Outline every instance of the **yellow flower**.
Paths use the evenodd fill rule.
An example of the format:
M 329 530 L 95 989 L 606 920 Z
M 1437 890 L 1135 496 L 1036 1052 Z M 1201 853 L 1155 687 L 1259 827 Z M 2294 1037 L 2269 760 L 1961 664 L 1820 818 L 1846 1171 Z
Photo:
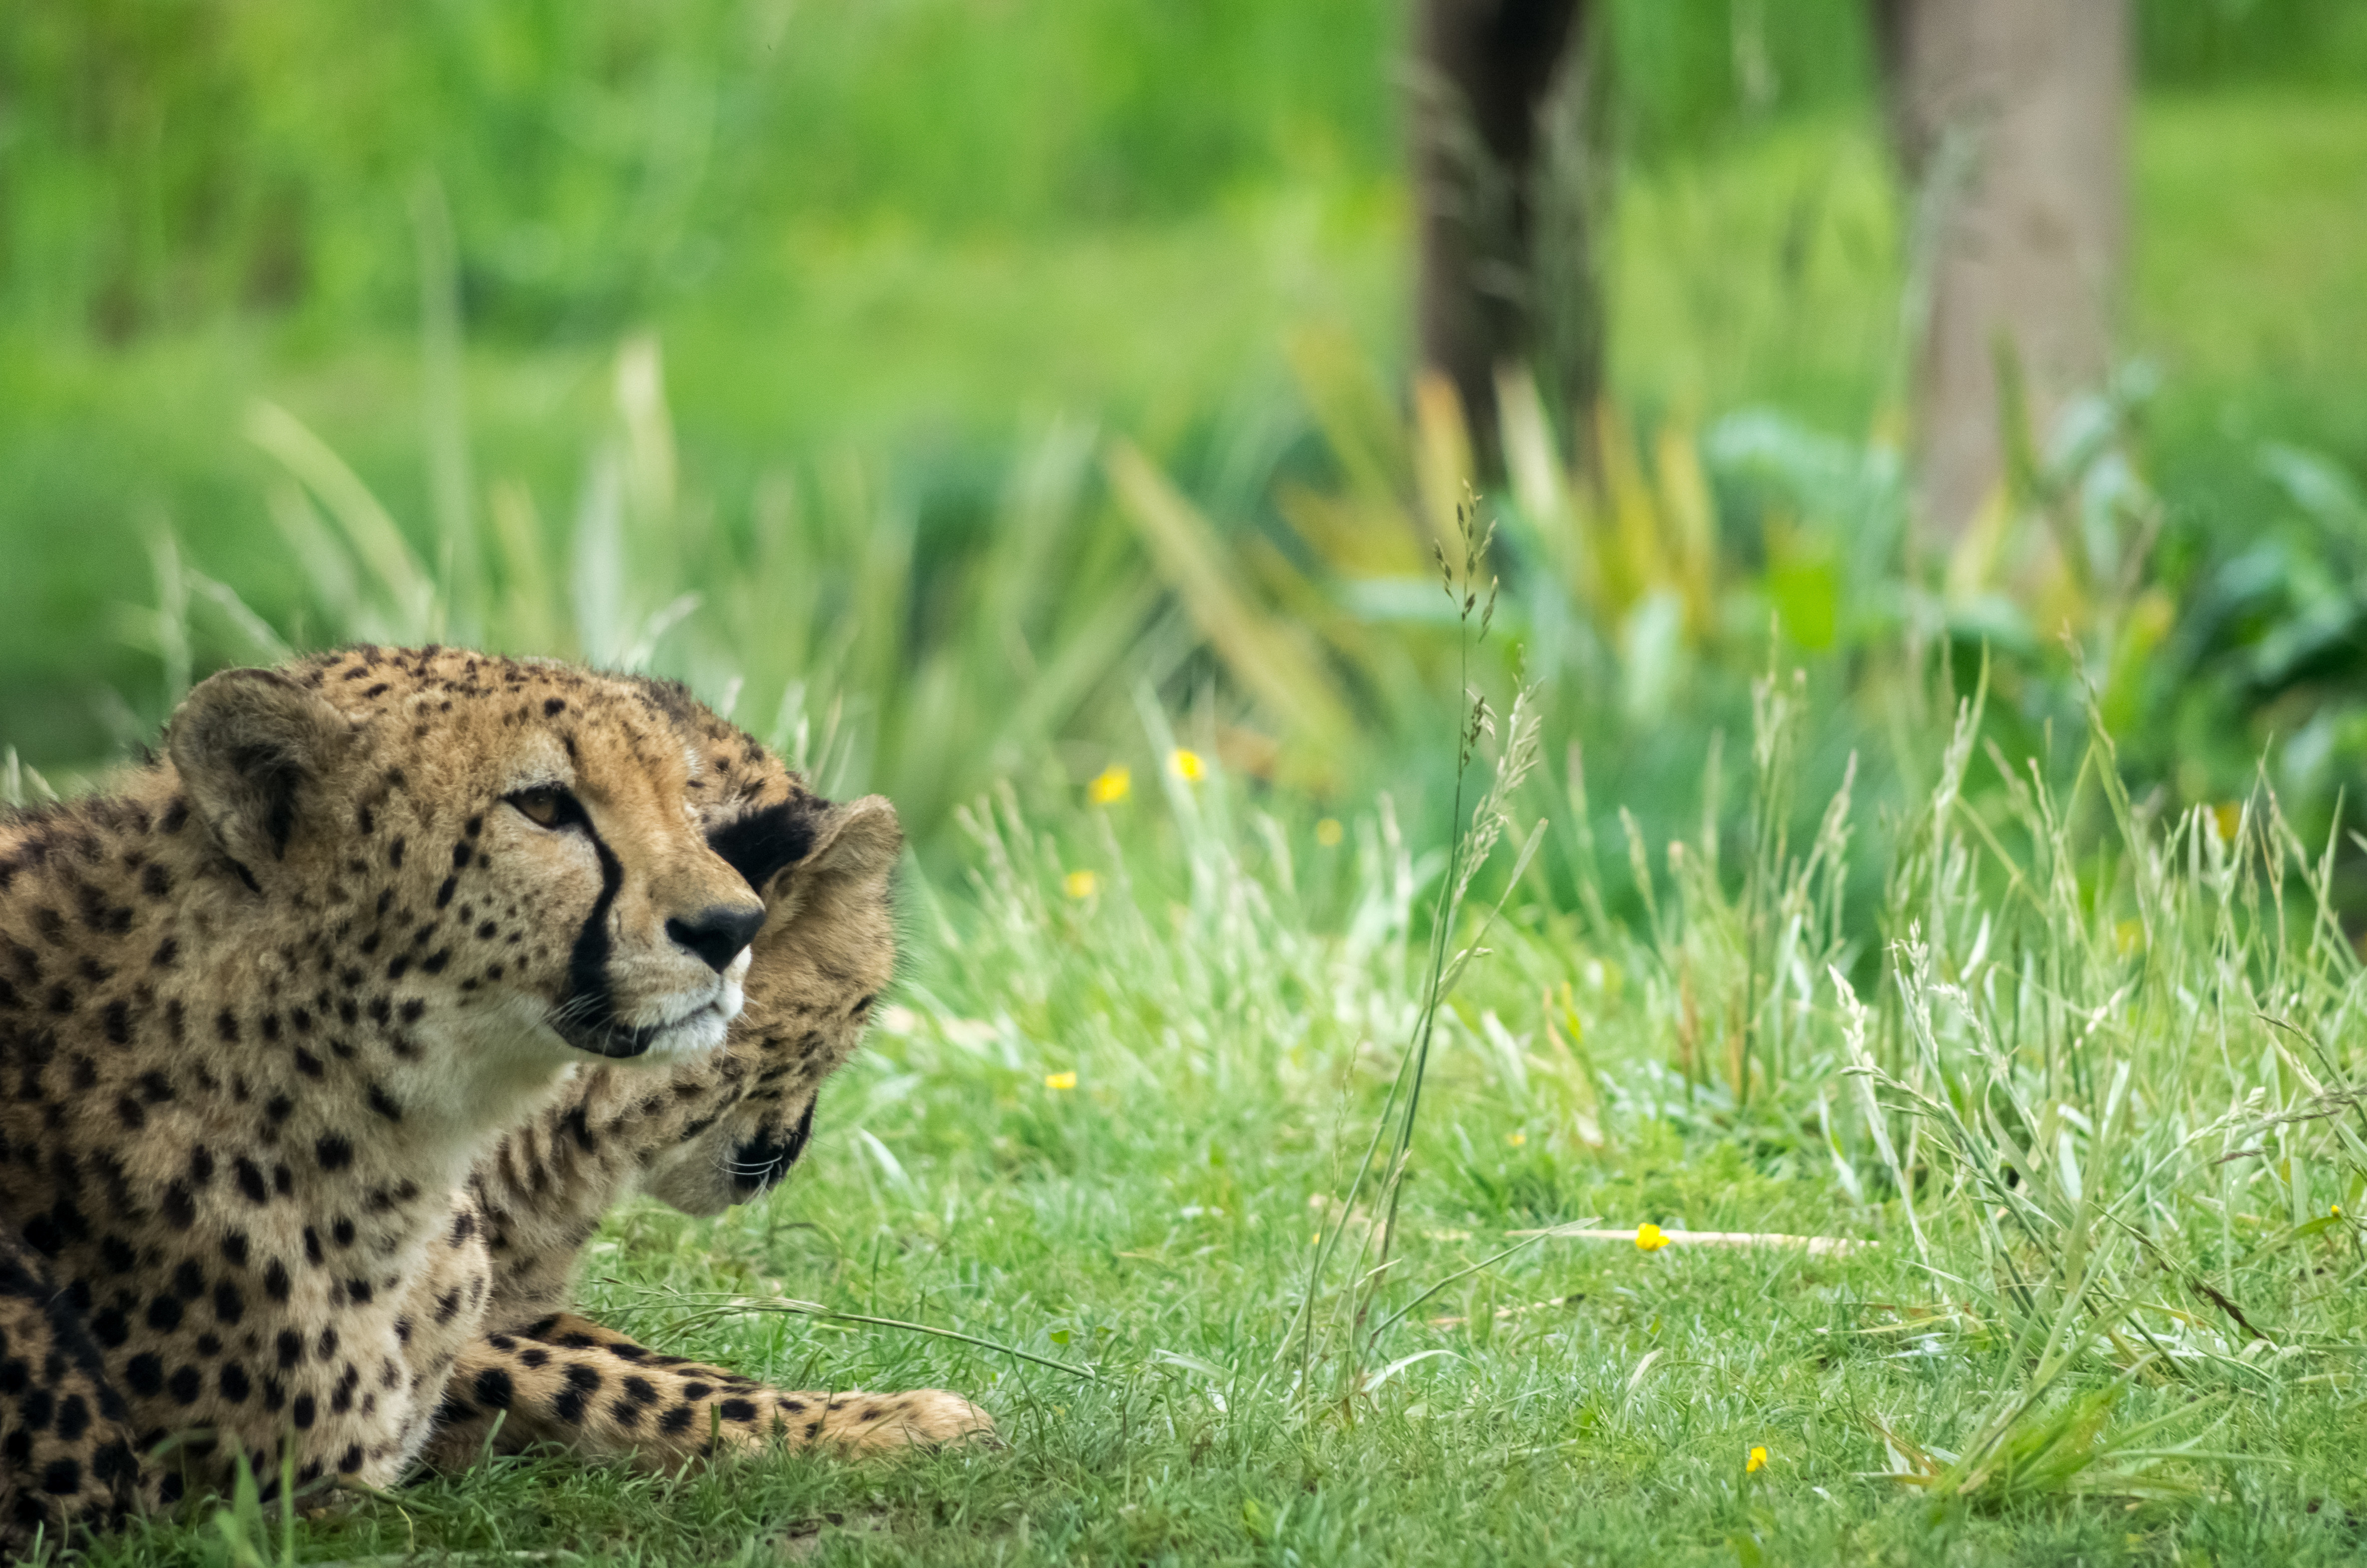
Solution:
M 1750 1450 L 1746 1464 L 1746 1474 L 1755 1473 L 1765 1466 L 1768 1461 L 1768 1449 L 1763 1446 L 1753 1446 Z
M 1070 1091 L 1076 1088 L 1079 1075 L 1073 1071 L 1065 1071 L 1048 1074 L 1044 1079 L 1044 1085 L 1047 1089 L 1057 1091 Z
M 2232 843 L 2237 836 L 2241 822 L 2242 808 L 2240 801 L 2227 801 L 2212 807 L 2212 814 L 2217 836 L 2223 841 Z
M 1087 792 L 1089 802 L 1097 805 L 1107 805 L 1125 801 L 1130 792 L 1131 771 L 1126 767 L 1114 765 L 1106 768 L 1090 782 Z
M 1090 869 L 1071 870 L 1064 876 L 1062 883 L 1064 891 L 1070 899 L 1082 901 L 1092 898 L 1097 891 L 1097 874 Z
M 1638 1226 L 1635 1243 L 1640 1251 L 1649 1252 L 1658 1250 L 1668 1244 L 1668 1238 L 1655 1223 L 1646 1222 Z
M 1509 1142 L 1515 1148 L 1524 1146 L 1527 1141 L 1525 1131 L 1515 1131 L 1509 1135 Z
M 1206 777 L 1206 765 L 1199 754 L 1188 748 L 1177 748 L 1172 753 L 1170 760 L 1171 767 L 1177 777 L 1187 782 L 1199 782 Z
M 1344 839 L 1344 830 L 1342 824 L 1335 818 L 1326 817 L 1319 820 L 1315 827 L 1315 838 L 1319 846 L 1328 848 L 1338 846 Z

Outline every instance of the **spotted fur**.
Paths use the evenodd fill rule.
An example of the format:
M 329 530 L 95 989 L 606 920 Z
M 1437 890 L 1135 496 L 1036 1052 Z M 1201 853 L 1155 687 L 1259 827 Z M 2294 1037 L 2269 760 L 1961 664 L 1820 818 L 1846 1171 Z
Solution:
M 714 1051 L 741 1008 L 746 939 L 764 913 L 743 876 L 706 841 L 708 757 L 683 743 L 685 696 L 629 679 L 455 651 L 359 648 L 267 671 L 230 671 L 199 686 L 168 727 L 164 755 L 101 794 L 0 824 L 0 1529 L 96 1522 L 220 1480 L 233 1452 L 275 1476 L 281 1442 L 292 1445 L 298 1477 L 393 1483 L 423 1445 L 454 1366 L 481 1340 L 495 1287 L 481 1217 L 462 1225 L 469 1175 L 497 1137 L 545 1110 L 580 1065 L 635 1062 L 652 1082 Z
M 819 799 L 749 738 L 700 708 L 681 715 L 715 792 L 702 803 L 708 841 L 764 893 L 768 917 L 753 944 L 744 1009 L 720 1052 L 677 1066 L 660 1082 L 619 1067 L 586 1069 L 545 1112 L 504 1140 L 476 1171 L 456 1232 L 481 1224 L 495 1266 L 490 1334 L 470 1344 L 458 1363 L 427 1461 L 442 1467 L 470 1463 L 491 1443 L 508 1451 L 544 1440 L 663 1466 L 720 1448 L 818 1443 L 860 1449 L 942 1442 L 993 1431 L 990 1417 L 957 1394 L 933 1390 L 887 1395 L 772 1390 L 717 1369 L 655 1353 L 572 1313 L 572 1280 L 583 1247 L 609 1207 L 638 1186 L 697 1216 L 760 1196 L 787 1174 L 809 1137 L 821 1081 L 855 1051 L 895 961 L 889 882 L 901 843 L 892 808 L 877 797 L 837 807 Z
M 431 1467 L 458 1469 L 492 1448 L 507 1452 L 545 1442 L 629 1460 L 646 1469 L 670 1469 L 686 1460 L 766 1449 L 819 1447 L 854 1452 L 941 1445 L 992 1436 L 991 1419 L 961 1396 L 939 1389 L 883 1393 L 776 1390 L 716 1367 L 653 1352 L 620 1334 L 572 1313 L 558 1313 L 480 1339 L 466 1349 L 453 1372 L 446 1408 L 426 1457 Z

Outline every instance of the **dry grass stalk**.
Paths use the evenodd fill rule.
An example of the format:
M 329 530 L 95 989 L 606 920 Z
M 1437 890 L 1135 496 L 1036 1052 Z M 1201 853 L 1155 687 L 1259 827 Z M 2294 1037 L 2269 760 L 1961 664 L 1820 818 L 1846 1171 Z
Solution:
M 1772 1233 L 1692 1232 L 1667 1228 L 1657 1232 L 1657 1240 L 1671 1244 L 1739 1247 L 1769 1246 L 1803 1248 L 1812 1256 L 1840 1256 L 1876 1244 L 1871 1240 L 1825 1236 L 1807 1236 Z M 1637 1244 L 1638 1231 L 1554 1227 L 1506 1232 L 1510 1238 L 1575 1239 Z

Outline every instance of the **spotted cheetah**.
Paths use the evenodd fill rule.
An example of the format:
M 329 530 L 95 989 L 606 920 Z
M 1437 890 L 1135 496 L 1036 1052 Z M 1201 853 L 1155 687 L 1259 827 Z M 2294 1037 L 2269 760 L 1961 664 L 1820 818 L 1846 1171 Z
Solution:
M 493 1320 L 519 1323 L 567 1306 L 576 1255 L 615 1201 L 638 1186 L 691 1216 L 706 1217 L 765 1192 L 798 1157 L 810 1134 L 820 1082 L 852 1053 L 894 968 L 894 930 L 888 887 L 902 840 L 892 807 L 879 796 L 833 807 L 740 731 L 696 706 L 676 718 L 719 786 L 701 805 L 701 824 L 711 845 L 764 900 L 768 915 L 753 942 L 743 1012 L 730 1028 L 726 1050 L 677 1066 L 660 1081 L 635 1070 L 588 1066 L 538 1119 L 502 1139 L 473 1176 L 473 1193 L 487 1219 L 495 1270 Z
M 701 741 L 741 758 L 732 794 L 707 802 L 708 841 L 764 893 L 768 918 L 753 941 L 743 1010 L 723 1051 L 674 1068 L 661 1084 L 626 1069 L 595 1067 L 479 1165 L 467 1196 L 482 1221 L 496 1270 L 488 1334 L 462 1353 L 426 1459 L 433 1468 L 463 1467 L 493 1445 L 507 1452 L 544 1439 L 663 1468 L 715 1448 L 816 1442 L 861 1450 L 992 1436 L 991 1419 L 964 1398 L 937 1390 L 891 1395 L 770 1390 L 730 1372 L 659 1354 L 572 1312 L 572 1279 L 582 1249 L 607 1209 L 636 1186 L 697 1217 L 760 1196 L 788 1172 L 810 1137 L 820 1083 L 854 1051 L 894 963 L 889 881 L 902 841 L 891 806 L 877 796 L 837 808 L 815 798 L 748 738 L 700 710 Z
M 684 744 L 685 696 L 569 666 L 449 651 L 364 648 L 203 682 L 168 726 L 164 753 L 103 793 L 0 824 L 0 1528 L 98 1522 L 218 1482 L 234 1454 L 270 1476 L 285 1442 L 302 1483 L 334 1474 L 381 1486 L 401 1477 L 426 1440 L 457 1363 L 484 1341 L 495 1276 L 470 1176 L 501 1135 L 550 1110 L 580 1064 L 629 1061 L 658 1081 L 711 1057 L 738 1017 L 764 903 L 702 829 L 701 808 L 746 761 Z

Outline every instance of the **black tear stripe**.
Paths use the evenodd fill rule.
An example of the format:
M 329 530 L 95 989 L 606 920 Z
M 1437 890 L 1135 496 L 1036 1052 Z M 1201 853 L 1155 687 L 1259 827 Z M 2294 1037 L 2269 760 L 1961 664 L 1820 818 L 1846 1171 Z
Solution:
M 830 804 L 811 797 L 799 797 L 741 816 L 712 830 L 707 837 L 709 847 L 741 874 L 752 890 L 761 893 L 768 881 L 784 868 L 804 858 L 813 844 L 815 817 Z
M 570 960 L 568 994 L 560 1006 L 569 1018 L 561 1032 L 575 1045 L 602 1055 L 622 1057 L 638 1055 L 647 1049 L 647 1040 L 635 1040 L 634 1032 L 618 1028 L 607 972 L 612 949 L 608 929 L 608 915 L 622 884 L 621 864 L 587 819 L 579 824 L 595 853 L 602 874 L 602 889 L 572 947 Z

